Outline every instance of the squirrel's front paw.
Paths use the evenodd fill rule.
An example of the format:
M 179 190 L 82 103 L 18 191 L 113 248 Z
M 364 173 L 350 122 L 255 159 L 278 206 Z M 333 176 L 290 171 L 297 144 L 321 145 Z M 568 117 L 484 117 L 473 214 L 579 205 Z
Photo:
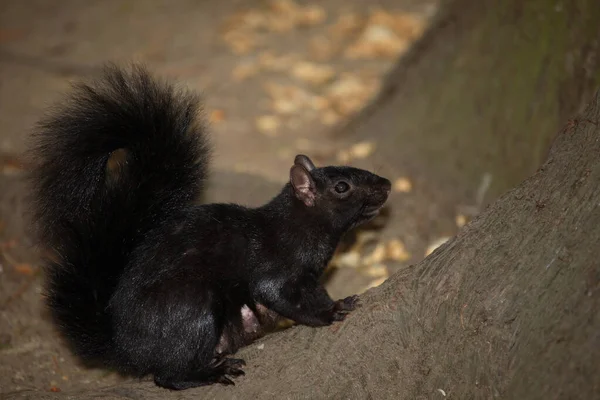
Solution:
M 359 304 L 359 296 L 357 295 L 353 295 L 340 300 L 339 300 L 335 302 L 334 309 L 337 311 L 352 311 L 356 309 L 356 308 Z
M 359 304 L 359 299 L 358 295 L 353 295 L 337 301 L 334 303 L 333 316 L 333 321 L 343 321 L 348 313 L 356 309 Z

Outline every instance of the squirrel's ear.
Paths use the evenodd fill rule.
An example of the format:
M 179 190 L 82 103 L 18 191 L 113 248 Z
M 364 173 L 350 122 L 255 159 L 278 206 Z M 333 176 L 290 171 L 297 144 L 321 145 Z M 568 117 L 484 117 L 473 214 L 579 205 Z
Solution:
M 296 164 L 290 168 L 290 181 L 294 189 L 296 197 L 309 207 L 314 206 L 314 204 L 316 193 L 316 186 L 308 170 L 301 165 Z
M 294 164 L 297 165 L 303 166 L 308 172 L 311 172 L 314 168 L 315 170 L 315 166 L 308 156 L 300 154 L 295 157 Z

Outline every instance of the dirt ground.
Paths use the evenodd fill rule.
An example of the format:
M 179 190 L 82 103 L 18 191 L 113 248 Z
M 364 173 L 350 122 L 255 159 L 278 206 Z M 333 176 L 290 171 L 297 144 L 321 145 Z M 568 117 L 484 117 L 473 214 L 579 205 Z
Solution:
M 287 178 L 287 171 L 296 152 L 309 154 L 318 164 L 359 162 L 394 181 L 395 187 L 384 228 L 371 230 L 338 256 L 328 287 L 334 298 L 361 291 L 382 282 L 392 272 L 422 259 L 429 246 L 453 234 L 466 220 L 465 206 L 478 206 L 477 195 L 467 199 L 461 192 L 442 192 L 427 171 L 426 159 L 420 164 L 399 167 L 395 160 L 370 159 L 372 148 L 377 145 L 377 131 L 363 142 L 353 144 L 328 134 L 332 126 L 348 119 L 375 93 L 382 77 L 396 59 L 419 35 L 436 9 L 436 1 L 346 1 L 309 2 L 174 1 L 129 2 L 64 0 L 58 4 L 34 0 L 4 0 L 0 8 L 0 398 L 36 391 L 68 391 L 110 385 L 123 378 L 106 371 L 83 369 L 67 351 L 48 320 L 41 300 L 43 278 L 24 223 L 25 169 L 21 162 L 26 135 L 47 106 L 68 88 L 69 81 L 95 73 L 104 61 L 142 61 L 158 74 L 176 79 L 191 88 L 203 91 L 215 149 L 212 183 L 207 197 L 212 201 L 234 201 L 253 206 L 271 198 Z

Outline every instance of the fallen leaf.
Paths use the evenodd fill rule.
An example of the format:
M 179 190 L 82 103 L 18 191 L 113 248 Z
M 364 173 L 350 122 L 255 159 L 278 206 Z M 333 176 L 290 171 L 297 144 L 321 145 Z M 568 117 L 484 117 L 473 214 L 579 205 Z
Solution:
M 292 74 L 295 78 L 313 85 L 321 85 L 331 80 L 335 75 L 335 71 L 333 67 L 327 65 L 323 65 L 307 62 L 300 62 L 293 67 Z
M 334 262 L 336 266 L 343 267 L 357 268 L 360 264 L 361 259 L 360 254 L 356 251 L 352 251 L 336 256 Z
M 371 265 L 366 269 L 365 274 L 371 277 L 378 278 L 387 278 L 389 277 L 389 273 L 387 267 L 383 264 L 377 263 L 379 264 L 375 264 Z
M 212 123 L 218 123 L 224 121 L 225 117 L 225 115 L 224 111 L 219 109 L 220 110 L 213 110 L 210 115 L 210 118 L 209 118 Z
M 19 273 L 24 275 L 31 276 L 34 274 L 34 270 L 30 264 L 22 263 L 20 263 L 13 266 L 14 270 Z
M 416 14 L 402 13 L 391 13 L 381 9 L 375 9 L 371 13 L 363 28 L 362 32 L 358 39 L 345 51 L 345 56 L 352 59 L 363 58 L 383 58 L 394 59 L 400 54 L 406 51 L 410 45 L 423 34 L 426 23 L 425 19 Z
M 278 131 L 277 131 L 281 124 L 279 119 L 277 116 L 269 115 L 264 115 L 266 116 L 261 116 L 256 119 L 256 126 L 259 131 L 263 134 L 267 136 L 273 137 L 278 135 Z
M 340 114 L 346 116 L 352 115 L 362 109 L 367 102 L 372 98 L 379 89 L 380 83 L 380 79 L 362 79 L 355 74 L 351 74 L 347 73 L 342 75 L 328 87 L 325 94 L 329 99 L 334 110 Z
M 396 192 L 401 192 L 406 193 L 411 191 L 412 189 L 412 184 L 409 179 L 403 177 L 395 180 L 393 184 L 393 190 Z
M 358 40 L 344 52 L 344 56 L 350 59 L 362 59 L 379 58 L 381 57 L 391 59 L 395 58 L 409 47 L 410 41 L 404 38 L 398 37 L 389 27 L 378 25 L 369 25 Z
M 358 159 L 362 159 L 367 157 L 372 154 L 375 148 L 375 144 L 372 142 L 365 141 L 353 145 L 350 149 L 350 153 L 353 158 Z
M 461 214 L 460 214 L 456 216 L 455 220 L 457 227 L 461 228 L 462 227 L 467 223 L 467 217 Z
M 407 252 L 403 242 L 398 239 L 393 239 L 386 243 L 386 259 L 388 259 L 401 262 L 410 259 L 411 255 Z
M 289 85 L 284 85 L 272 83 L 265 84 L 265 89 L 272 100 L 272 108 L 276 113 L 286 115 L 297 113 L 302 110 L 308 110 L 312 109 L 313 100 L 315 96 L 300 87 Z

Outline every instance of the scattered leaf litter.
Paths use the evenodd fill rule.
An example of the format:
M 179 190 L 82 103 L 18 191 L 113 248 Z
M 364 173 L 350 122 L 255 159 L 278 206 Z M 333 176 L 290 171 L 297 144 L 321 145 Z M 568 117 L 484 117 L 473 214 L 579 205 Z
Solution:
M 362 79 L 358 74 L 344 73 L 326 89 L 326 95 L 332 103 L 332 107 L 335 111 L 344 116 L 349 116 L 360 110 L 376 94 L 380 87 L 380 79 Z
M 271 108 L 275 113 L 285 115 L 296 114 L 303 110 L 309 109 L 312 107 L 314 95 L 303 89 L 297 86 L 274 83 L 266 83 L 265 89 L 271 100 Z
M 346 12 L 329 18 L 324 8 L 316 2 L 304 5 L 292 0 L 274 0 L 266 2 L 266 6 L 241 11 L 226 19 L 222 28 L 223 40 L 235 54 L 248 54 L 263 48 L 269 35 L 284 34 L 296 29 L 321 26 L 308 41 L 307 55 L 291 54 L 277 55 L 268 50 L 260 52 L 255 60 L 243 62 L 232 70 L 233 81 L 240 82 L 257 74 L 262 70 L 285 73 L 294 79 L 310 86 L 311 90 L 305 90 L 301 88 L 289 89 L 285 95 L 273 96 L 272 90 L 267 92 L 273 100 L 271 109 L 275 114 L 285 115 L 300 114 L 302 120 L 316 119 L 326 126 L 332 126 L 362 109 L 380 89 L 382 72 L 380 67 L 374 77 L 364 77 L 354 71 L 350 72 L 339 71 L 335 66 L 322 63 L 330 60 L 342 51 L 347 58 L 369 60 L 384 60 L 387 69 L 400 53 L 405 50 L 423 34 L 428 17 L 404 12 L 389 12 L 377 7 L 368 13 Z M 291 127 L 302 126 L 301 121 L 287 121 L 286 125 Z M 347 161 L 352 158 L 351 154 L 342 152 L 341 159 Z
M 264 44 L 264 37 L 266 33 L 286 33 L 298 28 L 306 27 L 324 23 L 327 18 L 324 8 L 316 4 L 302 6 L 291 0 L 275 0 L 269 2 L 267 8 L 251 9 L 239 12 L 226 19 L 222 26 L 222 38 L 234 54 L 247 54 Z
M 421 36 L 424 31 L 426 24 L 426 20 L 419 15 L 401 12 L 391 13 L 381 9 L 376 9 L 370 15 L 358 39 L 350 46 L 346 50 L 344 55 L 351 59 L 368 59 L 381 58 L 394 59 L 407 50 L 411 44 Z
M 411 258 L 402 241 L 397 238 L 385 241 L 379 241 L 379 235 L 373 231 L 364 231 L 358 235 L 354 244 L 351 248 L 343 252 L 335 253 L 330 266 L 340 268 L 351 268 L 356 270 L 360 274 L 371 278 L 375 278 L 363 291 L 375 286 L 379 285 L 389 277 L 389 270 L 384 261 L 404 262 Z M 369 252 L 366 247 L 370 244 L 375 244 L 374 248 Z

